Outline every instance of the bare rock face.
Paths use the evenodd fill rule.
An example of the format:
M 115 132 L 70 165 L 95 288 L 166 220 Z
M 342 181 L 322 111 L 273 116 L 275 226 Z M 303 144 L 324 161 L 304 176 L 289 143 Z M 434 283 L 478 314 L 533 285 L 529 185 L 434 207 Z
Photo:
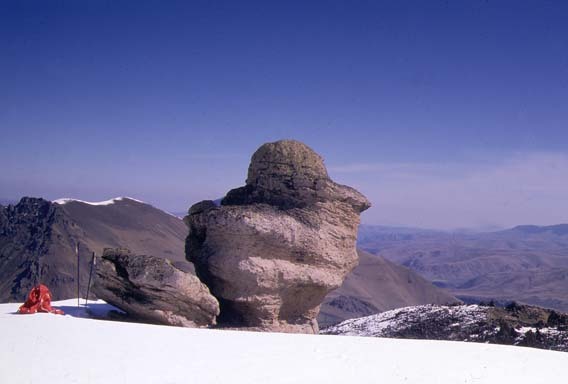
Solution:
M 285 140 L 263 145 L 253 154 L 245 186 L 231 190 L 218 207 L 211 201 L 203 201 L 191 207 L 185 221 L 189 228 L 186 244 L 186 258 L 195 264 L 196 273 L 218 299 L 221 305 L 220 323 L 227 326 L 242 326 L 275 331 L 313 333 L 318 331 L 316 319 L 320 305 L 327 293 L 341 285 L 346 275 L 357 265 L 358 259 L 355 246 L 360 213 L 371 206 L 369 201 L 355 189 L 334 183 L 329 177 L 321 157 L 303 143 Z
M 93 289 L 98 297 L 123 310 L 131 317 L 143 322 L 188 327 L 202 327 L 216 324 L 216 317 L 219 313 L 219 303 L 210 293 L 208 288 L 200 282 L 196 276 L 182 271 L 173 266 L 169 260 L 153 256 L 135 255 L 124 249 L 105 249 L 103 255 L 96 268 L 95 284 Z

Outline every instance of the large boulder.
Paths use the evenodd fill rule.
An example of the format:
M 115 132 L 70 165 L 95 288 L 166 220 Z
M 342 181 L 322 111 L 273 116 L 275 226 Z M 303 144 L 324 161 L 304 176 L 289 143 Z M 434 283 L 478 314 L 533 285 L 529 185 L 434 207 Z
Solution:
M 218 299 L 221 305 L 220 323 L 226 326 L 241 326 L 273 331 L 315 333 L 319 330 L 316 320 L 320 305 L 328 292 L 341 286 L 345 277 L 357 264 L 358 258 L 355 246 L 360 213 L 371 206 L 369 201 L 356 190 L 333 182 L 329 177 L 321 157 L 302 143 L 290 139 L 262 145 L 252 157 L 245 186 L 229 191 L 219 207 L 211 201 L 203 201 L 191 207 L 185 221 L 189 228 L 186 244 L 186 258 L 195 264 L 196 273 Z
M 93 289 L 98 297 L 123 310 L 132 318 L 143 322 L 190 327 L 201 327 L 215 325 L 219 309 L 218 301 L 210 293 L 208 288 L 200 282 L 196 276 L 182 271 L 173 266 L 169 260 L 153 256 L 135 255 L 126 249 L 105 249 L 102 257 L 97 264 L 95 282 Z

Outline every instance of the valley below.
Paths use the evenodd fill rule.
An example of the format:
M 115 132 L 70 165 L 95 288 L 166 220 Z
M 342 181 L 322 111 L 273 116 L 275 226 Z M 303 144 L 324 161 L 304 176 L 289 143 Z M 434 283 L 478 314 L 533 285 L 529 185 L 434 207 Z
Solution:
M 484 233 L 453 233 L 418 229 L 375 226 L 361 226 L 358 239 L 358 245 L 361 249 L 407 267 L 429 280 L 439 287 L 446 289 L 456 297 L 468 303 L 486 302 L 493 301 L 498 304 L 503 305 L 515 301 L 568 312 L 568 224 L 544 227 L 534 226 L 519 226 L 508 230 Z

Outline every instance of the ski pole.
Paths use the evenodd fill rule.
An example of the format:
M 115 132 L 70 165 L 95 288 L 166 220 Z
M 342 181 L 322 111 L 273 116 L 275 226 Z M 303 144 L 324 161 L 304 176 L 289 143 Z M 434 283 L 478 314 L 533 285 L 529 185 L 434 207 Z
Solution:
M 77 308 L 81 307 L 80 306 L 80 265 L 79 267 L 80 262 L 79 253 L 79 242 L 77 242 L 76 245 L 77 265 Z
M 96 264 L 96 255 L 94 251 L 92 254 L 92 258 L 90 268 L 89 277 L 88 281 L 87 292 L 85 302 L 85 306 L 86 306 L 88 301 L 89 293 L 91 282 L 92 274 L 94 265 Z

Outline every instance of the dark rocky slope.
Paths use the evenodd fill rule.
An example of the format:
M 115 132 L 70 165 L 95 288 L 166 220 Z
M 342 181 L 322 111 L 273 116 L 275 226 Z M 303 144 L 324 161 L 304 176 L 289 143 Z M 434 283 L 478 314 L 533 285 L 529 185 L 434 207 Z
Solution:
M 114 198 L 111 203 L 103 205 L 94 205 L 76 200 L 71 200 L 59 205 L 80 229 L 83 235 L 81 242 L 89 248 L 95 250 L 110 247 L 114 248 L 125 247 L 138 254 L 149 254 L 160 257 L 164 257 L 176 262 L 185 261 L 185 255 L 183 241 L 187 233 L 187 228 L 181 219 L 145 203 L 129 198 Z
M 38 198 L 21 198 L 18 204 L 0 208 L 0 301 L 23 301 L 27 293 L 33 285 L 42 282 L 50 288 L 55 300 L 76 297 L 77 293 L 76 283 L 77 263 L 75 248 L 79 242 L 81 294 L 85 294 L 92 251 L 100 255 L 105 247 L 127 247 L 138 253 L 152 253 L 161 257 L 166 256 L 180 264 L 189 265 L 184 259 L 184 237 L 187 230 L 182 221 L 151 206 L 131 199 L 115 199 L 104 205 L 92 205 L 77 201 L 68 201 L 62 204 L 57 204 Z
M 75 242 L 70 240 L 79 238 L 80 232 L 78 228 L 61 208 L 56 205 L 42 199 L 24 198 L 16 205 L 3 208 L 0 215 L 0 301 L 22 301 L 33 285 L 42 282 L 52 288 L 55 299 L 72 297 L 75 291 L 76 268 Z M 81 250 L 83 277 L 85 281 L 88 262 L 87 250 Z

